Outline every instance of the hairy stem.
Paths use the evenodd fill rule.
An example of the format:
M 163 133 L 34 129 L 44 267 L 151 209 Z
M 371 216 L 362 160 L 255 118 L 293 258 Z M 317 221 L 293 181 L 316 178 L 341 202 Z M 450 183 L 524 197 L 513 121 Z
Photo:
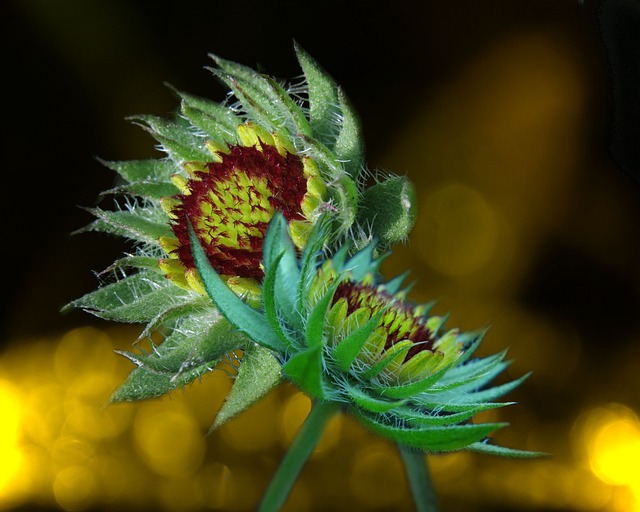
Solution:
M 427 464 L 426 455 L 421 452 L 399 444 L 398 447 L 404 464 L 416 507 L 417 512 L 438 512 L 437 502 Z
M 310 413 L 284 458 L 269 485 L 259 508 L 259 512 L 277 512 L 285 502 L 304 464 L 313 451 L 321 437 L 328 422 L 339 411 L 339 406 L 333 403 L 319 401 L 314 403 Z

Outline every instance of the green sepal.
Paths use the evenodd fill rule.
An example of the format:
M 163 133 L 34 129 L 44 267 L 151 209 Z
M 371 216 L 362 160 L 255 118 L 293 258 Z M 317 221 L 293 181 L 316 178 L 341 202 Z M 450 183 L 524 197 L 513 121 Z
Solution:
M 280 339 L 284 343 L 287 348 L 292 348 L 297 345 L 296 340 L 292 339 L 281 323 L 280 318 L 280 314 L 277 305 L 275 288 L 277 284 L 276 279 L 278 264 L 284 254 L 284 251 L 273 263 L 273 265 L 267 268 L 263 281 L 261 298 L 266 319 L 274 332 Z
M 507 350 L 502 351 L 489 357 L 480 358 L 461 364 L 456 364 L 443 378 L 440 383 L 443 389 L 452 384 L 472 378 L 479 379 L 485 376 L 494 368 L 502 363 L 507 354 Z M 508 366 L 508 363 L 503 364 Z
M 94 215 L 97 219 L 84 228 L 74 232 L 77 233 L 96 231 L 129 238 L 136 241 L 156 245 L 158 245 L 158 240 L 162 237 L 171 236 L 172 232 L 168 222 L 164 222 L 146 217 L 138 210 L 105 211 L 99 208 L 87 208 L 86 210 Z
M 108 168 L 116 172 L 124 179 L 128 182 L 142 182 L 149 181 L 168 182 L 171 175 L 176 172 L 176 166 L 172 161 L 167 159 L 159 160 L 154 159 L 122 161 L 109 161 L 97 159 Z
M 354 386 L 347 383 L 344 388 L 348 395 L 355 404 L 368 411 L 375 413 L 383 413 L 388 412 L 397 408 L 405 403 L 405 400 L 387 400 L 374 397 L 364 391 L 360 385 L 356 385 Z
M 241 363 L 233 385 L 214 421 L 209 431 L 210 432 L 219 427 L 245 410 L 263 397 L 282 381 L 282 371 L 280 364 L 270 351 L 256 344 L 249 344 L 243 353 Z
M 459 411 L 443 413 L 447 411 L 438 408 L 422 411 L 407 407 L 394 409 L 393 413 L 404 420 L 407 424 L 418 427 L 425 426 L 442 426 L 462 423 L 480 412 L 510 405 L 514 402 L 502 402 L 500 403 L 474 404 L 473 408 L 472 406 Z
M 313 309 L 309 312 L 306 322 L 305 331 L 305 338 L 307 346 L 311 348 L 316 347 L 323 347 L 325 343 L 325 327 L 327 314 L 334 294 L 339 282 L 337 281 L 330 285 L 327 291 L 316 304 Z
M 351 279 L 356 282 L 363 280 L 368 274 L 376 273 L 378 270 L 383 260 L 383 257 L 375 258 L 374 256 L 376 249 L 375 244 L 368 244 L 366 247 L 360 250 L 352 257 L 348 261 L 345 265 L 348 269 Z
M 442 392 L 454 389 L 458 392 L 478 389 L 490 382 L 507 368 L 510 363 L 502 361 L 505 355 L 505 352 L 488 357 L 482 360 L 485 364 L 475 366 L 467 372 L 458 374 L 456 378 L 449 378 L 448 374 L 435 386 L 431 390 L 433 393 Z
M 385 292 L 390 295 L 394 295 L 400 291 L 402 285 L 409 273 L 409 271 L 406 271 L 383 284 Z M 428 311 L 424 311 L 423 316 L 425 316 Z
M 155 116 L 149 115 L 142 115 L 129 117 L 130 120 L 139 121 L 140 126 L 147 130 L 156 140 L 162 144 L 165 151 L 171 155 L 178 161 L 207 161 L 211 159 L 211 154 L 206 148 L 204 139 L 195 135 L 186 127 L 172 121 Z
M 326 393 L 322 379 L 323 370 L 322 347 L 318 346 L 296 353 L 281 367 L 284 375 L 310 396 L 313 398 L 322 400 L 326 398 Z
M 360 198 L 360 192 L 355 182 L 345 170 L 344 164 L 337 159 L 330 149 L 315 139 L 303 136 L 302 140 L 304 147 L 302 152 L 309 155 L 320 167 L 328 187 L 329 198 L 335 203 L 336 211 L 335 216 L 337 227 L 345 231 L 355 222 Z
M 495 430 L 505 427 L 508 423 L 490 423 L 424 427 L 405 427 L 388 424 L 383 415 L 375 417 L 365 414 L 360 411 L 351 409 L 355 416 L 362 424 L 373 432 L 388 438 L 400 444 L 432 453 L 446 452 L 464 449 L 471 444 L 479 441 Z
M 125 195 L 136 196 L 149 199 L 158 200 L 164 197 L 172 196 L 180 192 L 174 184 L 170 182 L 166 182 L 146 180 L 147 181 L 137 181 L 115 187 L 105 191 L 101 192 L 100 196 L 111 195 Z
M 359 222 L 371 226 L 373 235 L 383 247 L 389 247 L 398 242 L 406 240 L 415 223 L 417 215 L 417 200 L 415 186 L 405 176 L 394 176 L 372 186 L 365 190 L 358 214 Z
M 484 442 L 476 442 L 465 448 L 468 451 L 472 452 L 505 457 L 512 458 L 537 458 L 550 456 L 548 455 L 550 454 L 543 452 L 522 450 L 509 448 L 491 444 Z
M 333 349 L 331 354 L 340 369 L 347 372 L 358 356 L 361 352 L 363 347 L 373 332 L 380 324 L 381 319 L 387 310 L 382 310 L 374 315 L 367 321 L 354 330 L 341 340 Z
M 148 323 L 172 308 L 190 303 L 194 300 L 194 294 L 178 288 L 160 274 L 142 271 L 100 288 L 71 302 L 64 307 L 63 311 L 75 308 L 80 308 L 102 319 L 111 320 L 128 323 Z
M 316 274 L 318 266 L 318 258 L 326 242 L 329 229 L 329 224 L 327 221 L 327 215 L 323 214 L 317 221 L 305 246 L 301 258 L 297 289 L 296 294 L 298 304 L 302 305 L 306 304 L 309 294 L 309 288 Z
M 340 108 L 340 130 L 337 138 L 335 142 L 334 151 L 338 159 L 343 162 L 345 170 L 353 180 L 358 178 L 364 164 L 364 139 L 359 118 L 342 89 L 338 87 L 338 96 Z
M 302 318 L 300 314 L 300 306 L 296 295 L 299 279 L 299 270 L 295 247 L 289 234 L 289 224 L 280 211 L 276 213 L 269 223 L 263 242 L 263 261 L 266 272 L 275 271 L 273 292 L 277 310 L 290 325 L 298 329 L 302 329 Z
M 501 385 L 477 391 L 471 392 L 458 393 L 457 390 L 453 391 L 446 391 L 432 394 L 426 393 L 419 397 L 420 402 L 448 404 L 482 403 L 492 401 L 505 395 L 517 387 L 532 374 L 529 372 L 519 378 Z
M 233 112 L 230 108 L 225 105 L 175 89 L 172 90 L 182 99 L 182 111 L 185 115 L 194 125 L 205 133 L 213 138 L 219 138 L 233 143 L 237 143 L 237 127 L 242 123 L 242 119 Z
M 113 270 L 118 269 L 133 268 L 153 271 L 162 274 L 159 266 L 159 262 L 157 258 L 151 256 L 137 255 L 134 254 L 125 256 L 116 260 L 99 274 L 102 275 Z
M 186 317 L 180 321 L 165 340 L 150 353 L 118 352 L 138 365 L 112 395 L 109 402 L 133 401 L 156 397 L 188 384 L 211 370 L 232 351 L 247 344 L 248 340 L 215 311 L 210 310 L 201 315 L 196 314 Z
M 221 312 L 230 322 L 256 342 L 271 350 L 282 353 L 286 350 L 286 346 L 276 333 L 272 330 L 266 318 L 260 313 L 244 302 L 231 290 L 212 267 L 191 225 L 189 231 L 191 249 L 197 269 L 205 289 L 212 300 Z
M 447 368 L 443 368 L 434 374 L 418 381 L 407 384 L 399 385 L 375 385 L 371 387 L 382 396 L 390 398 L 401 399 L 409 398 L 427 390 L 437 382 L 442 376 L 446 372 Z
M 332 147 L 335 142 L 335 119 L 340 113 L 338 106 L 340 102 L 338 94 L 338 87 L 334 80 L 329 76 L 313 58 L 296 43 L 294 43 L 295 50 L 298 61 L 302 69 L 308 85 L 309 119 L 312 136 L 327 146 Z
M 288 126 L 284 126 L 293 134 L 311 136 L 311 129 L 308 121 L 299 105 L 297 105 L 290 95 L 271 77 L 265 76 L 264 78 L 271 88 L 273 92 L 272 100 L 275 105 L 284 105 L 280 110 L 285 114 L 288 119 Z

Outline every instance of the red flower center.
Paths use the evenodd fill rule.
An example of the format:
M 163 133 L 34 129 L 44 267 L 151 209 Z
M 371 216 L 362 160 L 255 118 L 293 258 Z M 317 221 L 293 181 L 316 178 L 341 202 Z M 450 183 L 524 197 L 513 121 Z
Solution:
M 362 308 L 367 308 L 370 312 L 369 319 L 386 307 L 380 325 L 385 328 L 387 335 L 384 350 L 390 349 L 395 343 L 404 340 L 408 340 L 414 343 L 405 356 L 405 362 L 423 350 L 432 350 L 435 341 L 434 334 L 425 324 L 422 316 L 416 316 L 412 308 L 407 304 L 381 289 L 373 286 L 347 281 L 342 281 L 338 286 L 333 298 L 332 305 L 342 298 L 346 299 L 347 309 L 347 316 Z
M 196 172 L 191 180 L 187 183 L 188 193 L 176 196 L 180 203 L 172 212 L 177 217 L 171 227 L 179 242 L 176 252 L 182 263 L 189 269 L 195 268 L 189 242 L 188 225 L 192 225 L 213 267 L 221 274 L 242 277 L 263 278 L 263 271 L 260 266 L 264 236 L 269 222 L 276 211 L 282 211 L 287 220 L 303 219 L 301 206 L 307 188 L 301 158 L 292 154 L 281 155 L 275 147 L 263 144 L 261 150 L 256 147 L 231 146 L 228 154 L 221 154 L 222 162 L 206 163 L 206 170 Z

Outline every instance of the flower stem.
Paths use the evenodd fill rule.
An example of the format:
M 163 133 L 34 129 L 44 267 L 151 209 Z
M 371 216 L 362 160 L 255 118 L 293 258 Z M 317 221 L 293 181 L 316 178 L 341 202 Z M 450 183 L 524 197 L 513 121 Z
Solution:
M 416 507 L 418 512 L 437 512 L 438 508 L 436 498 L 428 468 L 425 454 L 400 444 L 398 444 L 399 451 L 403 460 Z
M 336 403 L 318 401 L 314 403 L 310 412 L 293 443 L 286 454 L 268 487 L 259 508 L 259 512 L 274 512 L 280 509 L 285 502 L 293 486 L 302 467 L 313 451 L 317 443 L 320 439 L 328 422 L 339 411 L 339 407 Z

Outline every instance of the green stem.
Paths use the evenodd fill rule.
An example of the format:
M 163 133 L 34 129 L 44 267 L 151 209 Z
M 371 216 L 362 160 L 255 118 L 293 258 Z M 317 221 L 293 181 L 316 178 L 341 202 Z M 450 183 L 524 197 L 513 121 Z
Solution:
M 438 508 L 436 498 L 428 468 L 425 454 L 400 444 L 398 444 L 399 451 L 403 460 L 416 507 L 418 512 L 437 512 Z
M 259 508 L 259 512 L 274 512 L 280 509 L 285 502 L 304 464 L 313 451 L 321 437 L 328 422 L 339 411 L 339 407 L 336 403 L 318 401 L 314 403 L 310 413 L 301 428 L 293 443 L 286 454 L 268 487 Z

